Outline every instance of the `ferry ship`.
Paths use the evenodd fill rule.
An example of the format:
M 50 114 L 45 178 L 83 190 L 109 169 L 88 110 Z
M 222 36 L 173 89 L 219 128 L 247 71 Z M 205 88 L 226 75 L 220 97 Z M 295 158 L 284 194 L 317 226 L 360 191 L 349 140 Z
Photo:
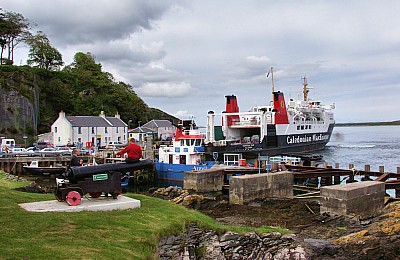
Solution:
M 309 89 L 306 77 L 303 78 L 303 99 L 299 100 L 295 100 L 291 99 L 286 103 L 283 92 L 278 91 L 274 91 L 273 76 L 272 79 L 272 101 L 269 105 L 252 107 L 248 112 L 240 112 L 236 95 L 226 96 L 226 110 L 221 113 L 222 121 L 221 128 L 223 139 L 216 140 L 216 131 L 215 120 L 216 114 L 212 111 L 208 112 L 205 145 L 206 153 L 210 154 L 215 153 L 223 154 L 228 152 L 241 153 L 244 158 L 254 158 L 258 156 L 271 156 L 288 154 L 291 155 L 300 155 L 310 153 L 324 149 L 330 139 L 335 123 L 333 111 L 335 104 L 324 105 L 319 101 L 312 100 L 308 98 Z

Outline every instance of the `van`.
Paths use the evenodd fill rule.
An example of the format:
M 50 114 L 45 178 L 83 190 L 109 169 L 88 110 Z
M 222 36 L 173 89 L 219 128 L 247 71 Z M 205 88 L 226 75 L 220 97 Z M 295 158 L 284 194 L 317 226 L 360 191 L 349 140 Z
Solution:
M 7 139 L 5 138 L 1 140 L 1 147 L 3 148 L 8 147 L 8 148 L 16 146 L 15 145 L 15 139 Z

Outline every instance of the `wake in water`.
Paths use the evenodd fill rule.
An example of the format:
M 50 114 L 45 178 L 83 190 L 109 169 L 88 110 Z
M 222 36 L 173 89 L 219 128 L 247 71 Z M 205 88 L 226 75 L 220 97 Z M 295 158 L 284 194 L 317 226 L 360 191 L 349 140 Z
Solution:
M 359 149 L 364 148 L 372 148 L 376 147 L 376 145 L 368 144 L 362 145 L 364 144 L 333 144 L 329 145 L 329 144 L 327 145 L 331 147 L 348 148 L 355 148 Z

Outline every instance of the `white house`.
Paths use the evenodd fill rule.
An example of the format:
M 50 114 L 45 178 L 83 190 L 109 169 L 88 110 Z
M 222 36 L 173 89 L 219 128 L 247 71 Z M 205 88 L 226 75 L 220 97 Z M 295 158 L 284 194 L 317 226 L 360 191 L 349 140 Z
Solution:
M 169 120 L 152 120 L 142 126 L 142 128 L 147 128 L 151 129 L 154 133 L 157 133 L 157 136 L 158 140 L 166 140 L 171 139 L 175 136 L 175 132 L 176 128 Z
M 157 132 L 153 132 L 153 130 L 149 128 L 145 127 L 138 127 L 134 129 L 133 129 L 128 132 L 129 136 L 129 138 L 134 138 L 135 140 L 140 142 L 145 141 L 147 136 L 155 136 L 153 135 Z
M 118 141 L 123 143 L 127 143 L 128 130 L 128 126 L 125 122 L 121 120 L 119 114 L 118 114 L 113 117 L 107 117 L 102 110 L 100 116 L 66 116 L 65 112 L 61 111 L 58 117 L 51 127 L 51 131 L 53 136 L 53 144 L 56 145 L 81 144 L 85 147 L 87 142 L 91 142 L 96 147 L 104 146 L 111 141 Z

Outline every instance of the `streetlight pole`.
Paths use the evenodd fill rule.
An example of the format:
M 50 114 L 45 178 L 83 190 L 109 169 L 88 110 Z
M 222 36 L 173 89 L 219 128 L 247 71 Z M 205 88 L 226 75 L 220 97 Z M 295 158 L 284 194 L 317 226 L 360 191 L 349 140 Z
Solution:
M 141 121 L 138 121 L 138 126 L 139 134 L 138 132 L 139 141 L 142 141 L 141 138 L 142 140 L 141 136 L 142 138 L 141 132 L 141 128 L 140 127 Z
M 27 138 L 28 138 L 25 134 L 23 137 L 25 144 L 25 149 L 27 145 L 26 144 Z
M 129 120 L 128 123 L 128 138 L 130 138 L 129 129 L 130 131 L 130 125 L 132 121 L 133 120 Z

